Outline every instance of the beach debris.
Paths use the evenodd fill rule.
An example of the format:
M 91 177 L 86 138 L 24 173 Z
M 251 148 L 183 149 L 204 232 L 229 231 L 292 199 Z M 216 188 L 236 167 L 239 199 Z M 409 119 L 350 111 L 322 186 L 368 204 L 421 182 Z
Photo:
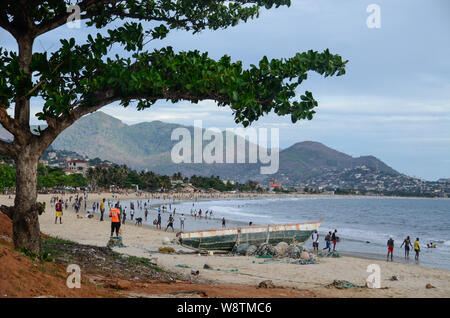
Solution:
M 170 239 L 168 237 L 164 237 L 162 240 L 162 244 L 165 245 L 169 245 L 170 243 Z
M 162 247 L 158 248 L 158 252 L 161 253 L 173 253 L 175 252 L 174 248 L 173 248 L 169 246 L 167 247 Z
M 427 283 L 426 286 L 427 289 L 435 288 L 437 288 L 429 283 Z
M 117 261 L 114 263 L 124 266 L 126 266 L 126 264 L 122 262 Z
M 319 257 L 329 257 L 340 258 L 341 256 L 341 254 L 335 251 L 331 251 L 329 252 L 320 252 L 316 255 Z
M 309 253 L 307 252 L 302 252 L 300 256 L 301 259 L 304 260 L 309 259 L 310 257 Z
M 289 245 L 285 242 L 279 242 L 274 248 L 277 255 L 281 256 L 285 256 L 287 251 L 287 249 Z
M 275 286 L 272 281 L 273 280 L 267 280 L 263 281 L 258 284 L 258 288 L 275 288 Z
M 210 265 L 206 264 L 204 264 L 203 269 L 213 269 Z
M 398 281 L 399 279 L 400 278 L 396 275 L 392 275 L 394 276 L 391 276 L 390 280 L 393 281 Z
M 191 269 L 191 275 L 197 276 L 198 274 L 199 276 L 199 270 Z
M 122 242 L 122 237 L 120 236 L 116 237 L 110 237 L 110 238 L 106 246 L 109 248 L 116 247 L 125 247 Z
M 333 287 L 339 289 L 346 289 L 351 288 L 356 289 L 363 288 L 367 288 L 367 286 L 365 285 L 356 285 L 345 280 L 335 280 L 330 284 L 325 286 L 326 288 L 330 288 Z
M 182 264 L 176 264 L 175 267 L 186 268 L 192 268 L 190 266 Z

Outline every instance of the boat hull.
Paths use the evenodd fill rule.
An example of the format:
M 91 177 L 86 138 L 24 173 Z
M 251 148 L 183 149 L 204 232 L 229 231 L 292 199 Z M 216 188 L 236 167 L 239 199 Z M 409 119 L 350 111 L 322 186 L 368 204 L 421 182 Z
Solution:
M 317 222 L 260 226 L 239 227 L 213 230 L 186 232 L 180 234 L 180 241 L 182 245 L 191 248 L 201 250 L 213 250 L 230 251 L 238 244 L 246 243 L 256 245 L 267 242 L 275 246 L 278 242 L 295 243 L 304 243 L 320 225 L 321 221 Z

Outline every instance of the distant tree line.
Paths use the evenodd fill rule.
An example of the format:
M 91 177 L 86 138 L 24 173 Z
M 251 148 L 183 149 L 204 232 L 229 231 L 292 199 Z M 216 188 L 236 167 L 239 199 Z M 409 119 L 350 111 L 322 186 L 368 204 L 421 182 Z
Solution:
M 51 188 L 61 186 L 82 187 L 86 187 L 87 185 L 86 179 L 84 178 L 82 174 L 74 174 L 66 175 L 62 169 L 58 167 L 54 167 L 44 166 L 43 164 L 39 164 L 38 169 L 38 176 L 37 185 L 38 189 Z M 14 165 L 6 164 L 0 164 L 0 189 L 13 189 L 16 184 L 16 171 Z
M 254 181 L 248 181 L 245 183 L 233 183 L 230 181 L 225 182 L 218 176 L 213 176 L 207 177 L 194 175 L 189 178 L 183 175 L 179 172 L 175 173 L 171 177 L 167 175 L 160 175 L 150 171 L 144 171 L 138 172 L 129 168 L 125 165 L 115 165 L 105 168 L 96 167 L 87 169 L 86 180 L 91 189 L 116 187 L 121 188 L 133 188 L 137 186 L 142 190 L 149 191 L 155 191 L 159 190 L 164 191 L 170 190 L 174 188 L 181 188 L 182 184 L 190 184 L 196 187 L 206 189 L 214 189 L 220 191 L 253 191 L 258 190 L 258 183 Z M 173 185 L 171 181 L 181 181 Z

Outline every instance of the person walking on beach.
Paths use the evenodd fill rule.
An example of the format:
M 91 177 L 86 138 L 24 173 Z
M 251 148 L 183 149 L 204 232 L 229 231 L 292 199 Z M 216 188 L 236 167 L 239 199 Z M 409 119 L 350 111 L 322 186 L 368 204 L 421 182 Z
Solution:
M 125 224 L 126 220 L 126 206 L 123 211 L 123 218 L 122 223 Z
M 335 229 L 331 237 L 331 239 L 333 243 L 333 251 L 336 251 L 336 245 L 338 237 L 337 238 L 336 232 L 337 234 L 337 229 Z
M 183 231 L 184 229 L 184 224 L 185 218 L 183 213 L 180 218 L 180 227 Z
M 144 211 L 145 215 L 145 221 L 147 221 L 148 211 L 147 207 L 146 209 L 145 207 L 145 213 Z
M 169 217 L 168 224 L 165 230 L 166 232 L 168 228 L 171 227 L 174 233 L 173 220 L 174 222 L 174 220 L 171 214 Z
M 420 246 L 419 242 L 419 238 L 416 238 L 416 240 L 414 244 L 415 256 L 415 260 L 417 261 L 419 260 Z
M 101 214 L 100 221 L 104 221 L 103 220 L 105 209 L 105 203 L 106 199 L 104 197 L 102 201 L 100 204 L 100 212 Z
M 412 248 L 413 247 L 410 239 L 410 236 L 407 236 L 400 247 L 401 248 L 404 244 L 405 246 L 405 259 L 409 259 L 409 255 L 410 247 Z
M 55 224 L 57 224 L 57 220 L 59 217 L 60 223 L 61 225 L 62 223 L 63 205 L 62 200 L 59 200 L 58 204 L 57 202 L 55 208 L 56 211 Z
M 315 251 L 318 251 L 319 243 L 319 236 L 317 231 L 316 229 L 312 235 L 313 246 L 313 250 Z
M 161 229 L 161 220 L 162 222 L 161 218 L 161 215 L 162 214 L 158 213 L 157 222 L 157 228 Z
M 225 228 L 226 224 L 226 221 L 224 217 L 222 219 L 222 228 Z
M 391 255 L 391 261 L 393 261 L 393 253 L 394 245 L 394 241 L 392 237 L 391 236 L 387 242 L 388 251 L 387 256 L 387 262 L 389 259 L 389 255 Z
M 331 245 L 330 243 L 332 235 L 331 231 L 329 231 L 329 232 L 325 237 L 326 247 L 322 250 L 328 249 L 328 252 L 332 251 L 331 250 Z
M 121 223 L 120 222 L 120 213 L 119 204 L 116 204 L 114 208 L 110 209 L 110 211 L 109 215 L 111 218 L 111 234 L 110 236 L 112 237 L 114 233 L 114 231 L 116 232 L 116 236 L 119 236 L 119 231 Z

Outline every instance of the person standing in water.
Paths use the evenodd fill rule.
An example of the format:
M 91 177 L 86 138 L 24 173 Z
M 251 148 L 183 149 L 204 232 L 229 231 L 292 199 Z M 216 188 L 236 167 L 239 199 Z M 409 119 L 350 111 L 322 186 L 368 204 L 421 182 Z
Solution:
M 387 256 L 387 262 L 389 259 L 389 255 L 391 255 L 391 261 L 393 261 L 393 253 L 394 245 L 394 241 L 392 237 L 391 236 L 387 242 L 388 251 Z
M 410 247 L 412 248 L 413 247 L 410 239 L 410 236 L 407 236 L 400 247 L 401 248 L 404 244 L 405 246 L 405 259 L 409 259 L 409 255 Z
M 419 238 L 416 238 L 416 240 L 414 244 L 415 256 L 415 260 L 417 261 L 419 260 L 420 246 L 419 242 Z
M 180 227 L 183 231 L 184 229 L 184 224 L 185 218 L 183 213 L 180 218 Z
M 226 221 L 224 217 L 222 219 L 222 226 L 224 229 L 226 225 Z

